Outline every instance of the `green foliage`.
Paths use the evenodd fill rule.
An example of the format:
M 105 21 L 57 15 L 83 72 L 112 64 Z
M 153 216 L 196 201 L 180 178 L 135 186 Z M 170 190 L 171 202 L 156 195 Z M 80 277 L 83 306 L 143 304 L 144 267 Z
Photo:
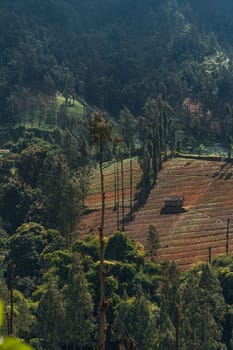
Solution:
M 155 98 L 151 98 L 146 101 L 143 109 L 144 113 L 143 117 L 140 118 L 138 123 L 139 137 L 141 143 L 140 160 L 140 164 L 143 171 L 142 185 L 143 199 L 145 200 L 152 186 L 156 183 L 157 175 L 162 163 L 162 153 L 166 159 L 168 151 L 173 152 L 176 146 L 175 128 L 175 124 L 171 114 L 172 114 L 172 109 L 166 99 L 166 85 L 161 84 L 163 87 L 160 94 Z
M 220 284 L 217 278 L 214 274 L 209 265 L 205 264 L 195 270 L 189 272 L 186 279 L 181 287 L 180 292 L 181 334 L 181 349 L 185 349 L 190 346 L 194 349 L 216 349 L 223 348 L 222 337 L 222 323 L 223 323 L 226 310 L 224 299 L 221 293 L 221 289 Z
M 43 280 L 50 280 L 53 276 L 57 276 L 59 287 L 64 286 L 67 282 L 68 274 L 72 260 L 72 253 L 68 250 L 62 249 L 64 250 L 59 250 L 48 252 L 44 252 L 47 250 L 46 247 L 41 258 L 41 262 L 43 269 L 44 274 L 43 275 Z
M 141 349 L 150 350 L 154 349 L 158 341 L 158 336 L 156 326 L 156 321 L 155 312 L 156 310 L 153 306 L 144 296 L 139 293 L 136 297 L 130 298 L 126 301 L 120 302 L 116 309 L 115 316 L 115 320 L 113 324 L 114 333 L 114 337 L 120 340 L 120 343 L 126 346 L 127 349 L 129 349 L 129 343 L 132 338 L 135 341 L 137 348 Z
M 81 195 L 75 177 L 71 177 L 68 166 L 63 154 L 57 150 L 49 153 L 44 163 L 43 170 L 40 179 L 40 186 L 45 196 L 45 202 L 44 204 L 46 212 L 44 219 L 50 227 L 53 227 L 60 230 L 60 232 L 64 235 L 67 245 L 71 240 L 71 234 L 79 217 L 81 203 Z
M 78 118 L 82 118 L 84 113 L 84 106 L 77 100 L 67 101 L 67 105 L 66 102 L 66 97 L 61 94 L 57 93 L 56 96 L 57 102 L 59 107 L 63 107 L 65 105 L 67 113 L 70 117 Z M 74 95 L 74 91 L 73 89 L 73 93 Z M 72 98 L 72 93 L 71 96 Z
M 0 299 L 0 327 L 2 327 L 4 320 L 4 315 L 3 317 L 4 313 L 4 308 L 3 303 Z
M 159 335 L 159 349 L 162 350 L 169 349 L 173 349 L 175 345 L 175 324 L 176 306 L 178 302 L 178 293 L 180 272 L 174 263 L 167 262 L 161 265 L 162 275 L 161 282 L 160 305 L 160 317 L 159 328 L 160 326 Z
M 93 143 L 97 145 L 97 152 L 99 152 L 100 161 L 103 162 L 103 158 L 107 150 L 106 145 L 107 147 L 108 143 L 112 140 L 112 135 L 113 125 L 111 121 L 108 121 L 105 114 L 101 112 L 94 112 L 92 118 L 89 122 L 89 129 L 91 140 Z
M 35 319 L 34 315 L 32 313 L 30 301 L 26 298 L 24 296 L 21 292 L 17 291 L 14 291 L 14 334 L 20 338 L 24 339 L 27 338 L 30 333 L 31 328 L 33 323 Z
M 38 183 L 41 172 L 43 168 L 43 164 L 51 147 L 48 143 L 46 143 L 41 140 L 41 142 L 37 144 L 31 144 L 26 148 L 23 149 L 18 156 L 18 161 L 16 165 L 18 170 L 18 174 L 22 180 L 32 187 L 35 187 Z
M 201 156 L 205 150 L 205 148 L 204 144 L 200 144 L 198 148 L 199 157 L 200 156 Z
M 66 320 L 66 332 L 67 342 L 72 344 L 76 344 L 76 346 L 81 348 L 85 346 L 93 346 L 95 342 L 94 338 L 95 334 L 96 326 L 95 320 L 93 314 L 93 304 L 91 295 L 88 290 L 88 282 L 84 274 L 82 265 L 80 257 L 77 254 L 73 256 L 73 263 L 70 270 L 69 279 L 64 291 L 65 300 Z
M 232 257 L 228 255 L 220 255 L 213 260 L 212 264 L 215 271 L 221 284 L 222 290 L 223 295 L 226 303 L 227 303 L 227 311 L 225 317 L 223 336 L 224 341 L 227 345 L 227 349 L 230 349 L 232 345 L 233 322 L 232 306 L 233 304 L 233 295 L 232 291 L 233 285 L 233 264 Z
M 133 262 L 136 257 L 136 244 L 131 240 L 128 237 L 125 233 L 121 232 L 116 232 L 110 236 L 107 242 L 105 250 L 105 258 L 107 259 L 114 260 L 118 260 L 128 262 Z
M 233 289 L 232 291 L 233 285 L 233 262 L 231 257 L 229 256 L 223 255 L 218 257 L 213 260 L 213 265 L 216 270 L 221 286 L 223 290 L 223 294 L 226 302 L 231 305 L 233 305 Z
M 152 225 L 149 225 L 148 238 L 148 248 L 151 261 L 154 262 L 156 258 L 158 249 L 160 248 L 159 235 L 157 230 L 154 224 L 150 224 Z
M 115 262 L 117 263 L 112 264 L 109 266 L 107 266 L 107 272 L 109 269 L 109 274 L 117 278 L 118 282 L 118 294 L 123 297 L 125 290 L 129 294 L 131 294 L 134 287 L 134 278 L 137 271 L 136 265 L 133 263 Z
M 133 153 L 134 150 L 136 146 L 137 141 L 136 136 L 136 127 L 137 125 L 135 117 L 132 115 L 128 108 L 124 107 L 125 108 L 120 111 L 119 121 L 121 133 L 123 137 L 123 139 L 128 149 Z
M 32 348 L 28 345 L 24 344 L 21 340 L 13 338 L 5 338 L 2 344 L 0 344 L 0 349 L 3 350 L 32 350 Z
M 15 233 L 9 240 L 9 252 L 6 258 L 6 262 L 8 266 L 8 277 L 13 265 L 15 265 L 14 275 L 16 284 L 17 287 L 25 292 L 30 294 L 34 288 L 35 288 L 41 277 L 41 256 L 44 250 L 48 250 L 50 245 L 51 250 L 58 247 L 57 234 L 52 234 L 51 230 L 47 230 L 42 226 L 34 222 L 30 222 L 20 226 Z M 63 247 L 61 239 L 61 243 L 60 248 Z
M 32 348 L 28 345 L 24 343 L 19 339 L 11 337 L 6 337 L 8 338 L 1 338 L 0 349 L 3 350 L 32 350 Z M 4 309 L 2 301 L 0 301 L 0 327 L 2 327 L 4 319 L 3 317 L 4 313 Z
M 73 243 L 72 250 L 81 254 L 84 256 L 89 256 L 95 261 L 97 261 L 99 258 L 99 241 L 97 236 L 96 235 L 92 235 L 90 234 L 83 240 L 77 240 Z
M 53 349 L 57 347 L 59 343 L 62 343 L 64 339 L 64 328 L 63 324 L 65 316 L 64 299 L 61 292 L 59 291 L 55 280 L 50 280 L 46 289 L 41 297 L 37 311 L 38 317 L 37 316 L 38 326 L 38 333 L 43 342 L 48 349 Z
M 226 101 L 232 102 L 232 66 L 231 34 L 232 28 L 228 0 L 220 5 L 215 2 L 209 7 L 206 0 L 203 4 L 190 0 L 186 2 L 169 0 L 165 2 L 159 0 L 151 3 L 137 1 L 132 8 L 132 0 L 104 1 L 97 5 L 90 5 L 89 0 L 85 3 L 61 0 L 57 3 L 49 2 L 38 7 L 30 0 L 26 2 L 21 1 L 9 6 L 9 0 L 2 2 L 0 21 L 4 29 L 1 33 L 1 122 L 4 126 L 12 124 L 54 127 L 61 121 L 57 117 L 57 105 L 64 104 L 73 120 L 73 112 L 80 116 L 82 110 L 75 99 L 77 95 L 102 109 L 107 110 L 116 116 L 120 110 L 126 115 L 139 114 L 148 96 L 167 95 L 170 104 L 174 106 L 176 115 L 181 116 L 180 108 L 185 97 L 190 95 L 194 101 L 199 100 L 211 111 L 222 126 L 221 111 Z M 212 123 L 207 123 L 204 133 L 209 135 L 208 126 Z M 198 127 L 196 133 L 203 133 L 202 127 Z M 143 19 L 142 26 L 138 27 L 139 19 Z M 122 127 L 126 130 L 127 123 L 123 122 Z M 125 133 L 128 147 L 130 141 Z M 162 86 L 161 81 L 166 85 L 167 89 Z M 185 129 L 189 133 L 190 125 Z M 196 128 L 190 127 L 194 133 Z
M 174 349 L 175 345 L 175 329 L 174 325 L 171 320 L 167 312 L 162 308 L 160 312 L 160 319 L 159 326 L 160 324 L 159 344 L 159 350 L 170 350 Z
M 84 156 L 80 165 L 78 165 L 78 160 L 85 151 L 85 147 L 78 142 L 73 146 L 74 137 L 70 134 L 70 138 L 64 136 L 63 141 L 59 141 L 64 148 L 64 152 L 58 145 L 55 145 L 36 137 L 32 133 L 27 135 L 11 146 L 16 154 L 10 154 L 0 163 L 2 180 L 0 186 L 0 196 L 1 202 L 0 206 L 3 225 L 7 232 L 12 233 L 23 223 L 29 221 L 36 221 L 47 227 L 52 227 L 60 230 L 68 244 L 72 238 L 71 233 L 79 219 L 83 203 L 83 196 L 86 190 L 88 182 L 85 179 L 89 168 L 82 169 L 88 157 Z M 74 154 L 66 158 L 65 152 Z M 72 151 L 74 147 L 76 151 Z

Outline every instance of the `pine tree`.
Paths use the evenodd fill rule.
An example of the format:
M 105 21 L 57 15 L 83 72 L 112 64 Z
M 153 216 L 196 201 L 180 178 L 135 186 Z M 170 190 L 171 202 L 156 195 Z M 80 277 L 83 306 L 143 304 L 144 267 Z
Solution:
M 225 348 L 222 342 L 222 322 L 223 324 L 226 308 L 219 281 L 208 264 L 204 264 L 201 268 L 197 268 L 189 272 L 187 277 L 180 289 L 180 314 L 181 332 L 180 336 L 181 344 L 181 350 L 191 349 L 196 350 L 216 350 Z
M 175 349 L 175 333 L 176 311 L 176 306 L 178 301 L 178 297 L 179 277 L 180 273 L 178 269 L 174 263 L 164 263 L 162 267 L 162 276 L 161 293 L 160 316 L 160 323 L 159 321 L 160 329 L 160 343 L 159 350 L 169 350 Z
M 131 113 L 128 108 L 124 107 L 120 112 L 120 125 L 121 133 L 123 137 L 125 143 L 128 149 L 132 152 L 132 151 L 134 148 L 135 141 L 136 125 L 136 120 L 134 116 Z
M 67 339 L 69 344 L 73 346 L 73 349 L 82 349 L 86 346 L 90 346 L 93 347 L 95 343 L 95 333 L 96 327 L 95 320 L 93 314 L 93 310 L 94 306 L 92 300 L 91 294 L 88 290 L 88 283 L 84 273 L 82 264 L 81 259 L 79 255 L 75 255 L 68 280 L 68 284 L 66 286 L 64 291 L 66 316 L 65 319 L 66 329 L 66 333 Z
M 46 345 L 46 349 L 59 350 L 61 345 L 64 340 L 64 320 L 65 316 L 64 307 L 64 302 L 62 294 L 58 289 L 56 281 L 53 279 L 51 279 L 48 284 L 45 291 L 42 295 L 39 305 L 38 310 L 38 322 L 39 336 L 43 339 L 43 343 Z
M 228 104 L 226 104 L 225 107 L 225 134 L 228 151 L 228 158 L 231 159 L 232 146 L 233 140 L 233 114 L 232 107 Z
M 148 236 L 148 247 L 151 261 L 154 262 L 157 255 L 158 249 L 160 248 L 159 235 L 158 231 L 157 230 L 155 225 L 154 224 L 150 224 L 152 225 L 149 225 Z

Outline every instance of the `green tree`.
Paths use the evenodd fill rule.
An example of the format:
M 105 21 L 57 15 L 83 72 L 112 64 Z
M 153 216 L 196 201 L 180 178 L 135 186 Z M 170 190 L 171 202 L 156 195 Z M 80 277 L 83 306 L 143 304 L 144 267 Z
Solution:
M 9 278 L 12 265 L 13 263 L 15 266 L 14 276 L 15 282 L 15 286 L 26 294 L 30 294 L 35 287 L 39 282 L 42 274 L 41 267 L 42 269 L 41 259 L 44 249 L 48 250 L 48 246 L 50 246 L 52 251 L 53 249 L 57 250 L 58 246 L 63 247 L 62 240 L 58 245 L 59 239 L 56 231 L 47 230 L 42 226 L 34 222 L 30 222 L 22 225 L 18 228 L 16 232 L 9 240 L 9 252 L 6 258 L 6 263 L 8 267 L 8 276 Z
M 74 254 L 73 261 L 68 280 L 68 283 L 65 288 L 64 293 L 65 299 L 66 321 L 66 336 L 69 344 L 73 344 L 73 349 L 82 349 L 86 347 L 93 347 L 95 343 L 95 337 L 96 325 L 95 320 L 93 314 L 94 306 L 92 300 L 91 294 L 88 290 L 88 283 L 84 273 L 82 264 L 79 254 Z
M 78 181 L 75 177 L 71 176 L 69 168 L 65 158 L 61 151 L 50 151 L 43 165 L 43 170 L 40 177 L 39 184 L 40 187 L 45 196 L 44 204 L 46 212 L 46 216 L 44 219 L 49 227 L 52 227 L 58 229 L 66 239 L 66 244 L 69 245 L 72 239 L 72 233 L 79 219 L 81 212 L 81 193 L 79 187 Z
M 162 266 L 162 274 L 160 304 L 160 320 L 159 324 L 160 328 L 159 341 L 159 350 L 171 349 L 171 350 L 175 348 L 175 333 L 176 311 L 176 306 L 178 302 L 178 297 L 179 279 L 180 273 L 175 263 L 166 262 Z
M 233 138 L 233 116 L 232 107 L 228 104 L 226 104 L 225 107 L 225 128 L 225 134 L 228 151 L 228 158 L 231 159 L 231 155 Z
M 151 158 L 149 148 L 149 143 L 147 143 L 144 148 L 143 151 L 143 153 L 144 154 L 140 155 L 139 162 L 140 166 L 141 166 L 143 174 L 142 180 L 142 184 L 143 200 L 145 200 L 151 188 L 151 175 L 152 171 L 151 166 Z
M 34 187 L 38 185 L 40 175 L 43 170 L 43 164 L 51 147 L 50 144 L 41 140 L 40 142 L 30 144 L 30 145 L 22 150 L 18 156 L 16 165 L 18 170 L 18 175 L 22 181 Z
M 73 244 L 72 249 L 73 251 L 78 253 L 82 255 L 83 256 L 87 256 L 91 257 L 94 261 L 98 261 L 99 257 L 99 241 L 97 236 L 92 234 L 85 236 L 85 239 L 76 240 Z
M 148 245 L 149 253 L 151 261 L 152 262 L 154 262 L 157 256 L 158 250 L 160 247 L 159 234 L 157 229 L 155 225 L 154 224 L 150 224 L 152 225 L 149 225 L 148 236 Z
M 155 98 L 147 99 L 143 109 L 144 115 L 140 119 L 138 125 L 140 138 L 142 146 L 142 155 L 146 146 L 149 153 L 151 161 L 151 177 L 152 185 L 157 177 L 157 173 L 161 165 L 162 157 L 163 152 L 166 158 L 168 149 L 168 145 L 174 145 L 174 124 L 171 117 L 172 109 L 168 103 L 166 99 L 166 86 L 163 84 L 160 85 L 161 93 Z
M 223 328 L 223 338 L 226 345 L 228 350 L 230 350 L 232 346 L 233 332 L 233 312 L 232 308 L 233 302 L 233 272 L 232 274 L 233 266 L 233 261 L 231 256 L 227 255 L 221 255 L 214 258 L 212 262 L 212 266 L 215 271 L 216 272 L 222 288 L 222 292 L 227 306 L 224 325 Z
M 41 263 L 43 271 L 43 281 L 48 281 L 48 282 L 56 276 L 56 279 L 59 289 L 62 289 L 67 282 L 68 280 L 68 274 L 70 266 L 72 262 L 72 252 L 69 250 L 65 249 L 52 250 L 45 248 L 42 254 L 41 259 Z M 38 290 L 34 294 L 38 292 L 40 295 L 40 291 L 37 289 Z
M 0 349 L 3 350 L 32 350 L 32 348 L 28 345 L 24 343 L 23 342 L 22 340 L 15 338 L 11 337 L 5 338 L 1 337 Z M 4 309 L 3 304 L 0 300 L 0 327 L 4 326 L 3 325 L 4 319 Z
M 199 157 L 202 155 L 205 149 L 205 148 L 204 144 L 200 144 L 198 148 L 198 151 Z
M 121 232 L 118 231 L 110 236 L 107 242 L 105 251 L 105 255 L 106 259 L 123 261 L 128 262 L 133 262 L 136 254 L 136 244 L 131 240 L 129 238 L 125 233 Z
M 136 138 L 135 140 L 136 128 L 136 120 L 134 116 L 132 114 L 127 107 L 124 107 L 120 112 L 120 120 L 119 120 L 121 132 L 122 135 L 125 143 L 127 147 L 131 152 L 131 154 L 135 147 Z
M 20 292 L 16 290 L 15 289 L 13 294 L 14 298 L 14 335 L 15 335 L 20 338 L 24 339 L 28 339 L 32 325 L 34 321 L 35 317 L 32 313 L 32 310 L 30 300 L 24 297 L 24 295 Z
M 161 166 L 163 155 L 166 158 L 169 146 L 173 150 L 175 146 L 175 124 L 172 118 L 172 109 L 166 99 L 166 88 L 164 84 L 161 84 L 161 93 L 155 98 L 150 98 L 146 100 L 143 110 L 143 117 L 140 117 L 138 124 L 139 139 L 141 144 L 141 149 L 139 158 L 141 167 L 143 171 L 143 177 L 142 181 L 143 187 L 144 197 L 148 196 L 149 191 L 156 181 L 158 172 Z
M 175 347 L 175 329 L 174 325 L 171 320 L 167 312 L 164 308 L 161 308 L 160 313 L 160 319 L 159 326 L 160 324 L 159 343 L 159 350 L 173 350 Z
M 156 322 L 156 306 L 150 303 L 145 297 L 140 290 L 140 287 L 138 287 L 138 292 L 136 297 L 129 298 L 125 301 L 120 302 L 116 309 L 114 316 L 113 331 L 114 329 L 114 338 L 118 339 L 120 343 L 127 347 L 125 349 L 131 349 L 130 345 L 130 341 L 134 341 L 137 349 L 146 350 L 150 350 L 155 349 L 158 342 L 158 336 Z
M 51 349 L 57 350 L 61 349 L 61 345 L 64 341 L 64 321 L 65 317 L 64 300 L 63 296 L 61 292 L 58 288 L 55 279 L 51 279 L 45 289 L 40 300 L 39 305 L 37 310 L 38 332 L 40 338 L 42 338 L 43 342 L 47 349 Z
M 201 268 L 197 268 L 189 272 L 186 278 L 180 288 L 180 343 L 181 341 L 180 348 L 185 350 L 188 348 L 203 350 L 209 349 L 213 350 L 224 349 L 224 346 L 222 342 L 223 321 L 225 316 L 226 308 L 219 281 L 208 264 L 203 264 Z
M 143 141 L 143 145 L 144 144 L 148 143 L 149 147 L 147 147 L 149 151 L 152 164 L 152 182 L 156 180 L 159 164 L 161 160 L 161 151 L 162 153 L 161 144 L 161 140 L 163 136 L 162 132 L 162 125 L 161 116 L 158 103 L 157 103 L 156 99 L 148 99 L 145 104 L 144 109 L 144 118 L 145 137 Z

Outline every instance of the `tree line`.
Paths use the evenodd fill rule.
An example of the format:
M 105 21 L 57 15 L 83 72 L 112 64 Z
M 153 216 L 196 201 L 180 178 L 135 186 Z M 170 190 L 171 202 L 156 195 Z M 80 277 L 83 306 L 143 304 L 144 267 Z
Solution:
M 161 263 L 151 262 L 146 258 L 143 246 L 132 241 L 123 232 L 116 232 L 105 241 L 105 296 L 107 301 L 106 310 L 106 349 L 118 349 L 123 346 L 127 349 L 174 349 L 178 341 L 179 350 L 191 347 L 195 349 L 231 349 L 233 324 L 231 315 L 232 299 L 231 294 L 232 276 L 232 256 L 221 256 L 214 259 L 211 264 L 202 263 L 183 273 L 172 263 Z M 75 240 L 71 248 L 65 249 L 65 241 L 54 232 L 46 231 L 40 224 L 28 223 L 19 228 L 17 232 L 28 244 L 23 244 L 13 235 L 7 260 L 7 265 L 10 269 L 13 261 L 16 267 L 14 273 L 13 308 L 14 306 L 13 334 L 25 339 L 36 349 L 92 349 L 96 348 L 99 293 L 98 279 L 99 241 L 96 236 L 89 236 L 84 240 Z M 1 296 L 5 302 L 7 315 L 10 306 L 6 283 L 1 278 Z M 2 330 L 2 334 L 7 334 L 7 323 Z M 38 280 L 35 285 L 29 281 L 34 279 Z M 30 257 L 26 251 L 31 250 Z

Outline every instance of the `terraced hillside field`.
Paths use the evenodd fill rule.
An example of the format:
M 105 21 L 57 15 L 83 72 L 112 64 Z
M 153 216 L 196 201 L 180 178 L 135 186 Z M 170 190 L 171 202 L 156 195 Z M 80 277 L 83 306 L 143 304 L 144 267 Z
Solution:
M 119 215 L 119 219 L 121 222 L 122 214 L 122 171 L 120 162 L 112 162 L 104 164 L 105 200 L 106 205 L 105 226 L 105 235 L 108 235 L 117 230 L 117 216 Z M 100 224 L 101 210 L 100 178 L 98 166 L 93 173 L 90 180 L 91 184 L 89 194 L 85 201 L 85 205 L 89 214 L 83 216 L 79 229 L 79 233 L 81 237 L 90 232 L 96 233 Z M 130 176 L 131 172 L 130 159 L 128 159 L 123 161 L 123 183 L 124 193 L 125 215 L 126 217 L 130 210 Z M 138 185 L 141 179 L 141 170 L 137 158 L 132 158 L 132 195 L 133 199 L 138 191 Z M 118 197 L 115 191 L 115 187 L 116 181 L 118 184 Z M 114 209 L 118 200 L 119 202 L 118 215 L 117 214 L 117 210 Z M 134 199 L 132 204 L 136 203 Z M 117 179 L 117 172 L 118 174 L 118 182 Z M 120 222 L 120 229 L 122 226 Z
M 183 269 L 187 268 L 194 263 L 198 261 L 207 261 L 210 246 L 213 256 L 226 252 L 226 246 L 227 220 L 230 219 L 229 232 L 229 252 L 232 253 L 233 249 L 233 168 L 232 164 L 219 161 L 176 158 L 163 163 L 163 168 L 160 172 L 157 185 L 151 192 L 149 197 L 143 208 L 138 210 L 133 221 L 126 226 L 125 230 L 131 238 L 142 243 L 146 246 L 148 245 L 148 230 L 149 224 L 155 224 L 159 232 L 161 249 L 159 249 L 158 256 L 158 261 L 173 260 Z M 176 214 L 161 215 L 160 211 L 164 204 L 164 198 L 168 195 L 181 195 L 185 197 L 184 206 L 186 210 L 184 213 Z M 82 234 L 92 230 L 93 223 L 99 224 L 100 211 L 97 211 L 83 218 L 83 226 Z M 109 204 L 106 215 L 106 235 L 116 230 L 116 214 Z

